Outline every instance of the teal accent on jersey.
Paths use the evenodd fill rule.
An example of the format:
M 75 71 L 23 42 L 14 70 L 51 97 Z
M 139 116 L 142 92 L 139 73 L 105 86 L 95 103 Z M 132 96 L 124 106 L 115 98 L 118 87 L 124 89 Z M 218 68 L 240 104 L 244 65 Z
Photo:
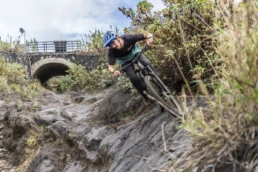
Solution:
M 132 50 L 127 56 L 116 58 L 116 60 L 119 64 L 123 64 L 134 59 L 136 54 L 137 53 L 141 51 L 141 49 L 136 43 L 134 47 Z

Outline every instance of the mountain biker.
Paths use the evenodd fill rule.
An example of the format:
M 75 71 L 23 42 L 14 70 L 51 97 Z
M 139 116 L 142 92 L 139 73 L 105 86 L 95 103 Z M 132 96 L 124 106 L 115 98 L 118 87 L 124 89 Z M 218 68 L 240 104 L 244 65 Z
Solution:
M 152 34 L 148 33 L 142 34 L 126 34 L 119 36 L 113 32 L 108 30 L 104 36 L 103 43 L 104 47 L 109 47 L 108 54 L 108 66 L 109 70 L 115 77 L 119 77 L 121 74 L 119 70 L 115 69 L 115 63 L 118 62 L 122 67 L 130 63 L 136 57 L 139 52 L 140 54 L 141 48 L 135 43 L 142 40 L 146 40 L 146 43 L 149 47 L 153 42 L 153 38 Z M 124 71 L 129 78 L 131 82 L 136 89 L 147 101 L 148 97 L 144 94 L 144 89 L 141 84 L 140 81 L 135 72 L 134 65 L 130 65 L 124 69 Z M 152 65 L 148 59 L 142 54 L 139 58 L 139 59 L 145 67 L 146 66 L 148 65 L 155 71 Z

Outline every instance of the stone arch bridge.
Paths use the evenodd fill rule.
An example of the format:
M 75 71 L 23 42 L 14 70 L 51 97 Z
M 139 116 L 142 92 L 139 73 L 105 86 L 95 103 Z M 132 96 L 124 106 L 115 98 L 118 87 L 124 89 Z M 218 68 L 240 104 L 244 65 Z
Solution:
M 46 81 L 55 76 L 61 75 L 65 75 L 67 70 L 72 67 L 73 64 L 80 64 L 85 67 L 85 70 L 89 71 L 96 68 L 102 59 L 104 59 L 103 56 L 94 54 L 64 53 L 54 53 L 56 52 L 48 53 L 28 53 L 22 54 L 11 52 L 0 52 L 0 56 L 2 56 L 10 62 L 14 62 L 22 64 L 26 70 L 27 70 L 30 77 L 39 79 L 43 85 Z

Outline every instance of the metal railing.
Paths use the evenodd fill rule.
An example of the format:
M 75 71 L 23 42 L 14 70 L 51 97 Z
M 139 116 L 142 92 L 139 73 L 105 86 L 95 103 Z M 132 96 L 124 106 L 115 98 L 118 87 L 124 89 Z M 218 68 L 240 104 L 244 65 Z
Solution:
M 26 52 L 29 53 L 72 53 L 81 50 L 81 41 L 77 40 L 73 41 L 59 40 L 61 41 L 48 41 L 34 42 L 30 42 L 26 43 Z

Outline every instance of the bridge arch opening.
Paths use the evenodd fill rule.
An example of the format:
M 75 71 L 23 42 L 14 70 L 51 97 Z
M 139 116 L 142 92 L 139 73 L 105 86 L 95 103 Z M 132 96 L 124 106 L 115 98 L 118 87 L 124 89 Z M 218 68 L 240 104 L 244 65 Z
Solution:
M 42 85 L 43 85 L 51 78 L 57 76 L 66 75 L 67 73 L 66 71 L 70 68 L 72 67 L 73 63 L 61 58 L 46 58 L 48 59 L 43 59 L 35 63 L 31 66 L 31 74 L 33 78 L 38 78 Z

